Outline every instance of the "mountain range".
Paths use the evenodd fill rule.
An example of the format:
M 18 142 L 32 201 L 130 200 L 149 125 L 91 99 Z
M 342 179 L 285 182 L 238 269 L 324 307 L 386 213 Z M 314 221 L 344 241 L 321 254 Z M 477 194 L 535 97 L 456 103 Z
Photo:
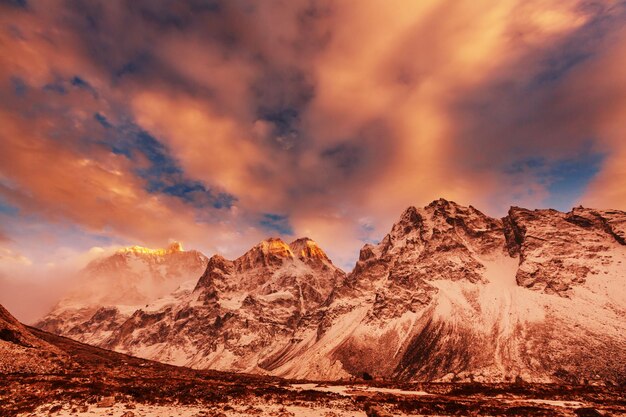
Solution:
M 614 210 L 599 210 L 577 207 L 568 213 L 512 207 L 504 218 L 491 218 L 475 208 L 440 199 L 423 208 L 408 207 L 380 243 L 364 245 L 354 268 L 349 274 L 336 267 L 316 242 L 304 237 L 288 244 L 277 237 L 264 240 L 233 261 L 216 254 L 208 259 L 198 252 L 183 250 L 179 244 L 162 251 L 133 247 L 93 262 L 83 271 L 84 283 L 62 301 L 36 327 L 111 350 L 178 365 L 306 379 L 329 380 L 369 377 L 398 381 L 513 381 L 623 384 L 626 377 L 626 212 Z

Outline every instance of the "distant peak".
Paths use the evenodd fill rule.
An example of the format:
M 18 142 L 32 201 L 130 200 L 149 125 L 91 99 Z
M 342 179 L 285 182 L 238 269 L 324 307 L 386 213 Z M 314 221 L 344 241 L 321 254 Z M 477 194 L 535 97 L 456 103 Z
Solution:
M 120 249 L 117 253 L 127 253 L 140 254 L 160 256 L 179 252 L 183 252 L 183 248 L 181 242 L 172 242 L 166 249 L 160 248 L 156 249 L 148 248 L 136 245 Z

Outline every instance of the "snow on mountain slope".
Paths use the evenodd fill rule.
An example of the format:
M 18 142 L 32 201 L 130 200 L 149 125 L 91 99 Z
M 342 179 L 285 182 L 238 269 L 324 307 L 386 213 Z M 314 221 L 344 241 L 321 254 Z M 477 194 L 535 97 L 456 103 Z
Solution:
M 190 283 L 117 322 L 94 317 L 79 330 L 104 347 L 156 360 L 200 368 L 265 373 L 295 378 L 326 379 L 359 377 L 366 373 L 381 378 L 408 381 L 436 380 L 445 381 L 510 381 L 520 377 L 527 381 L 620 382 L 626 381 L 626 212 L 578 208 L 566 214 L 553 210 L 529 210 L 513 207 L 504 219 L 494 219 L 473 208 L 440 199 L 421 209 L 409 207 L 379 245 L 364 245 L 354 270 L 348 275 L 337 269 L 314 241 L 304 238 L 288 244 L 277 238 L 264 241 L 233 262 L 215 254 L 195 285 Z
M 195 282 L 205 269 L 208 258 L 196 251 L 184 251 L 180 243 L 173 243 L 166 249 L 151 249 L 135 246 L 118 250 L 113 255 L 92 261 L 80 273 L 80 281 L 36 326 L 44 330 L 71 337 L 86 343 L 98 344 L 101 339 L 118 327 L 136 310 L 157 299 L 171 293 L 185 282 L 191 280 Z

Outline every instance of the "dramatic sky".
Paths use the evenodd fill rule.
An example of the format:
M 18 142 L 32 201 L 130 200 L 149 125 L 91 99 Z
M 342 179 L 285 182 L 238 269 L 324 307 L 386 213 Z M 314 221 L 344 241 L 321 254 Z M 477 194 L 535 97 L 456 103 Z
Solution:
M 626 3 L 622 1 L 533 0 L 347 1 L 238 1 L 0 0 L 0 302 L 16 305 L 18 317 L 33 318 L 32 304 L 44 309 L 63 290 L 63 277 L 101 252 L 130 243 L 159 248 L 176 239 L 209 255 L 218 252 L 234 258 L 266 236 L 283 236 L 286 240 L 305 235 L 317 240 L 337 264 L 350 270 L 364 242 L 379 240 L 408 205 L 422 206 L 439 197 L 474 206 L 493 216 L 503 216 L 510 205 L 567 210 L 576 205 L 626 209 Z

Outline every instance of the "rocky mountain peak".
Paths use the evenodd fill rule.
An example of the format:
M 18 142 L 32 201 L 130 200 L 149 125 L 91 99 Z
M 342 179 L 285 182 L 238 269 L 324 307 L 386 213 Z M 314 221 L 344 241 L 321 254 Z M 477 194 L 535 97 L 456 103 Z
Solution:
M 464 247 L 471 248 L 470 252 L 483 252 L 490 251 L 500 243 L 502 236 L 502 221 L 488 216 L 471 206 L 466 207 L 444 199 L 437 199 L 422 209 L 410 207 L 404 211 L 398 222 L 394 224 L 390 233 L 383 241 L 381 249 L 383 254 L 399 249 L 403 251 L 409 247 L 411 252 L 426 245 L 429 252 L 447 252 L 452 249 Z
M 423 223 L 423 219 L 422 214 L 416 207 L 410 206 L 403 212 L 398 222 L 394 224 L 393 229 L 392 227 L 391 235 L 398 236 L 409 234 L 413 231 L 418 230 L 422 227 Z
M 499 220 L 490 217 L 475 208 L 471 205 L 467 206 L 463 206 L 451 201 L 440 199 L 434 201 L 423 209 L 439 227 L 451 228 L 459 227 L 470 233 L 473 231 L 498 226 Z
M 307 237 L 303 237 L 305 238 L 300 238 L 290 243 L 289 246 L 294 256 L 302 260 L 311 260 L 309 259 L 331 262 L 327 255 L 315 241 Z
M 440 198 L 436 200 L 434 200 L 425 208 L 427 209 L 431 208 L 441 210 L 452 210 L 458 207 L 462 207 L 455 202 L 444 198 Z
M 620 245 L 626 245 L 626 212 L 615 210 L 597 210 L 586 208 L 580 206 L 572 209 L 566 216 L 567 221 L 578 225 L 582 227 L 599 229 L 604 231 L 614 238 Z
M 377 296 L 379 300 L 397 299 L 401 293 L 412 294 L 408 299 L 410 305 L 427 302 L 434 289 L 428 282 L 436 280 L 447 281 L 482 282 L 485 269 L 483 257 L 492 257 L 502 254 L 505 243 L 502 221 L 488 216 L 471 206 L 466 207 L 444 199 L 438 199 L 423 208 L 408 207 L 403 213 L 390 232 L 379 245 L 365 245 L 361 251 L 359 259 L 348 281 L 364 292 L 390 285 L 384 290 L 379 290 Z M 377 315 L 385 316 L 392 313 L 401 302 L 390 303 L 381 301 L 377 308 Z
M 287 286 L 294 284 L 286 282 L 290 279 L 297 276 L 310 274 L 314 271 L 328 270 L 326 272 L 344 274 L 341 270 L 333 266 L 331 261 L 315 241 L 305 237 L 288 244 L 279 238 L 269 238 L 262 241 L 240 257 L 233 261 L 228 260 L 220 255 L 215 255 L 209 259 L 206 269 L 196 286 L 194 291 L 201 290 L 211 292 L 216 288 L 223 290 L 237 288 L 248 291 L 263 288 L 268 285 L 269 281 L 278 277 L 291 277 L 280 285 Z M 261 291 L 272 290 L 271 285 Z
M 472 206 L 462 206 L 454 202 L 441 198 L 432 202 L 421 210 L 412 206 L 405 210 L 398 221 L 393 227 L 389 237 L 394 240 L 419 237 L 420 240 L 428 240 L 442 234 L 459 233 L 477 236 L 488 230 L 501 229 L 502 225 L 500 220 L 489 217 Z
M 235 261 L 236 266 L 238 271 L 242 271 L 265 267 L 272 267 L 282 265 L 284 261 L 294 259 L 294 255 L 289 245 L 279 238 L 272 237 L 262 241 L 247 252 Z
M 433 218 L 447 223 L 453 226 L 454 222 L 449 219 L 477 217 L 485 217 L 485 215 L 471 206 L 463 206 L 455 202 L 441 198 L 432 202 L 423 209 L 427 213 Z
M 274 238 L 272 237 L 265 240 L 260 243 L 261 249 L 264 254 L 276 256 L 284 258 L 293 258 L 294 256 L 289 245 L 280 238 Z

